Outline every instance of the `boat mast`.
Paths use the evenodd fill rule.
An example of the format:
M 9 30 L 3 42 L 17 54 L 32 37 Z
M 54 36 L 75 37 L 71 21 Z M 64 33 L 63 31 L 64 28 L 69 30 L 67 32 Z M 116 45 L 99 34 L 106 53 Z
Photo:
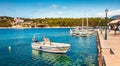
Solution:
M 86 30 L 87 29 L 86 31 L 88 35 L 88 18 L 87 14 L 85 14 L 86 16 L 86 21 L 87 23 L 86 28 L 87 26 Z
M 87 34 L 88 32 L 88 17 L 86 18 L 87 20 Z
M 83 9 L 82 12 L 82 32 L 84 28 L 84 16 L 83 18 L 84 13 L 83 15 Z

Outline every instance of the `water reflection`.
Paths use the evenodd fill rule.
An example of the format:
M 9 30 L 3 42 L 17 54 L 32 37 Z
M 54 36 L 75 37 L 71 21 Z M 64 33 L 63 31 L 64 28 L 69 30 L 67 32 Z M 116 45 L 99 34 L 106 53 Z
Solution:
M 69 58 L 66 54 L 57 54 L 44 52 L 35 50 L 32 50 L 33 60 L 40 59 L 38 60 L 42 60 L 42 62 L 44 62 L 48 65 L 49 64 L 50 66 L 50 64 L 54 66 L 62 66 L 60 65 L 64 66 L 68 66 L 71 65 L 71 62 Z

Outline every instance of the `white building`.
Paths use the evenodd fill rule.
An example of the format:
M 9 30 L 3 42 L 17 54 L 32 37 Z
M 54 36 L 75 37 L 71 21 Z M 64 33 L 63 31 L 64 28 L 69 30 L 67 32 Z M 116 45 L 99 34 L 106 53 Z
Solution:
M 19 18 L 14 18 L 15 22 L 19 23 L 23 23 L 25 21 Z

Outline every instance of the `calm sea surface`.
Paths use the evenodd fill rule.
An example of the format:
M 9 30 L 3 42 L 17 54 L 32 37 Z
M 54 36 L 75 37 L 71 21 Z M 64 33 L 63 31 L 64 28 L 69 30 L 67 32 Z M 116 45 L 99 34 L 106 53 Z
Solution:
M 69 33 L 70 28 L 33 28 L 31 29 L 0 29 L 0 66 L 97 66 L 97 50 L 96 35 L 87 37 L 80 37 L 70 36 Z M 71 44 L 71 46 L 67 53 L 65 54 L 57 54 L 49 53 L 33 50 L 32 51 L 31 44 L 32 40 L 31 39 L 34 34 L 35 34 L 37 39 L 40 41 L 42 41 L 42 40 L 41 36 L 44 35 L 49 38 L 52 42 L 56 42 L 67 43 Z

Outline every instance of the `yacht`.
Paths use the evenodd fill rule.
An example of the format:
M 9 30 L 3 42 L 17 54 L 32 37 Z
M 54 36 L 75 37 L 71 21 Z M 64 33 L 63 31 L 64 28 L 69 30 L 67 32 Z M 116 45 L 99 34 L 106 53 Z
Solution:
M 84 25 L 83 21 L 84 22 L 82 18 L 82 26 L 83 27 L 79 27 L 72 29 L 70 29 L 70 35 L 81 36 L 81 37 L 84 36 L 85 37 L 86 35 L 86 37 L 94 34 L 96 32 L 94 30 L 88 29 L 88 17 L 87 19 L 87 26 L 83 26 Z M 86 29 L 84 28 L 86 27 Z

